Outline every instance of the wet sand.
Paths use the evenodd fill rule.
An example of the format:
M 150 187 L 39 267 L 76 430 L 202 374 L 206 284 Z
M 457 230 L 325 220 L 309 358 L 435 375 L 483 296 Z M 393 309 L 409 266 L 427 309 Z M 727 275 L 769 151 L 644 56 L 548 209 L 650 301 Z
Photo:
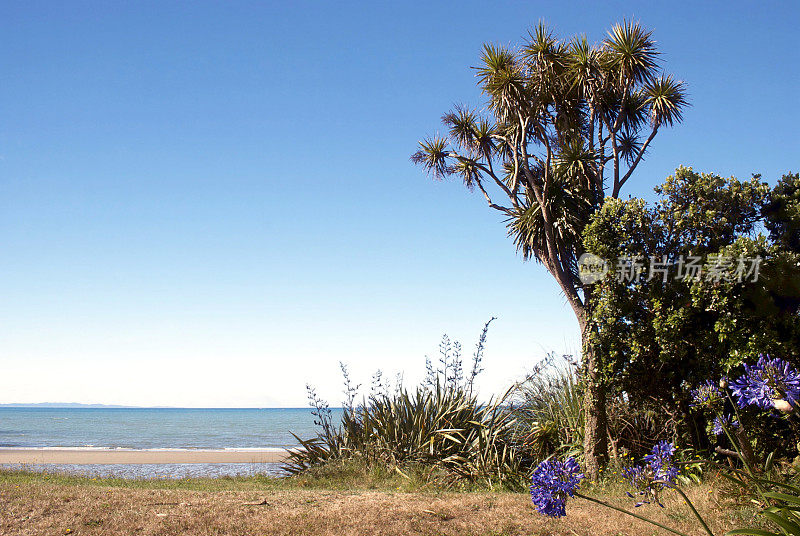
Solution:
M 164 464 L 177 463 L 181 464 L 194 463 L 280 463 L 286 459 L 288 451 L 282 450 L 134 450 L 117 449 L 113 450 L 67 449 L 0 449 L 0 464 Z

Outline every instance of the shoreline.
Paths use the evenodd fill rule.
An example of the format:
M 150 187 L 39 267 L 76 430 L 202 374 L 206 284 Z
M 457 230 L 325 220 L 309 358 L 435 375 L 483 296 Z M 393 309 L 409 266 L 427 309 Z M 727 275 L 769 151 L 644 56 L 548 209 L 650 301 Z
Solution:
M 145 464 L 187 464 L 196 463 L 200 464 L 219 463 L 280 463 L 287 460 L 289 449 L 163 449 L 117 449 L 45 447 L 43 448 L 0 448 L 0 464 L 61 465 Z

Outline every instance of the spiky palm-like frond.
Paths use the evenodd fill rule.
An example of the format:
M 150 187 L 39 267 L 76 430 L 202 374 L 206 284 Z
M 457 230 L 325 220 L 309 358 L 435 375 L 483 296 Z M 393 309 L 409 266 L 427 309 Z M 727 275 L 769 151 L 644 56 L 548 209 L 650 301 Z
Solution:
M 624 21 L 613 26 L 603 44 L 608 53 L 606 57 L 612 78 L 620 88 L 644 83 L 652 79 L 658 66 L 657 60 L 659 53 L 652 38 L 652 32 L 641 27 L 639 23 Z
M 529 96 L 528 112 L 531 118 L 545 112 L 548 107 L 559 108 L 571 87 L 564 76 L 568 63 L 568 46 L 554 38 L 552 33 L 541 21 L 533 32 L 529 32 L 529 36 L 520 53 L 519 63 L 523 64 L 524 68 Z
M 602 82 L 602 75 L 600 57 L 599 51 L 590 46 L 585 36 L 581 36 L 573 39 L 569 46 L 569 52 L 567 58 L 567 72 L 573 86 L 581 89 L 597 88 Z
M 521 51 L 523 59 L 530 65 L 534 65 L 540 67 L 551 66 L 558 63 L 563 59 L 562 55 L 563 49 L 557 38 L 553 34 L 547 27 L 542 20 L 536 26 L 534 30 L 528 32 L 528 38 L 525 45 Z
M 651 123 L 655 126 L 667 125 L 671 126 L 675 123 L 680 123 L 683 118 L 683 109 L 689 105 L 684 82 L 676 81 L 671 75 L 662 75 L 646 84 L 643 91 L 645 102 L 649 108 Z
M 576 136 L 563 146 L 555 158 L 555 164 L 556 174 L 567 179 L 572 184 L 578 184 L 572 179 L 592 173 L 592 165 L 596 163 L 597 154 L 589 148 L 581 137 Z
M 480 177 L 480 171 L 473 160 L 466 159 L 459 159 L 451 168 L 452 174 L 460 176 L 468 190 L 472 191 L 477 181 Z
M 575 188 L 592 189 L 594 181 L 594 167 L 597 162 L 598 155 L 585 144 L 583 139 L 579 137 L 575 137 L 570 142 L 563 146 L 561 150 L 557 155 L 555 159 L 555 170 L 556 174 Z
M 565 84 L 562 88 L 562 92 L 553 108 L 555 112 L 553 126 L 560 144 L 563 144 L 576 137 L 580 137 L 586 134 L 586 129 L 588 125 L 588 118 L 585 107 L 585 101 L 583 97 L 581 88 L 573 87 L 569 87 Z
M 642 91 L 634 91 L 629 93 L 627 98 L 621 103 L 617 113 L 621 115 L 621 127 L 626 130 L 632 132 L 638 131 L 642 126 L 646 124 L 648 118 L 647 111 L 647 99 Z
M 461 105 L 457 105 L 454 110 L 447 113 L 442 117 L 442 122 L 448 127 L 450 137 L 458 147 L 466 151 L 469 155 L 478 159 L 490 157 L 495 150 L 496 144 L 493 137 L 495 132 L 493 125 L 487 120 L 478 116 L 475 112 Z
M 642 144 L 638 136 L 626 130 L 620 133 L 617 137 L 617 145 L 620 156 L 630 165 L 636 158 L 641 150 Z
M 452 173 L 452 169 L 448 164 L 448 160 L 449 154 L 447 148 L 447 142 L 444 138 L 436 137 L 430 137 L 419 142 L 419 148 L 411 157 L 412 162 L 421 166 L 436 178 L 440 179 Z
M 615 86 L 604 82 L 602 89 L 596 92 L 594 96 L 593 103 L 594 107 L 599 119 L 610 125 L 615 123 L 618 114 L 623 100 L 623 93 Z
M 487 120 L 483 118 L 478 121 L 476 126 L 475 137 L 475 148 L 479 157 L 488 159 L 497 149 L 497 145 L 494 138 L 495 132 L 494 126 Z
M 487 43 L 483 47 L 480 59 L 482 66 L 476 68 L 480 86 L 485 86 L 489 85 L 494 77 L 501 72 L 508 72 L 517 70 L 516 58 L 507 48 Z
M 515 110 L 526 104 L 526 86 L 524 77 L 515 57 L 510 51 L 503 47 L 486 44 L 483 48 L 481 59 L 482 66 L 477 68 L 479 82 L 482 89 L 490 99 L 490 107 L 498 118 L 503 121 L 515 116 Z
M 473 149 L 476 132 L 477 115 L 473 111 L 466 107 L 461 105 L 456 105 L 453 110 L 447 113 L 442 116 L 442 123 L 449 128 L 450 137 L 460 148 L 469 150 Z

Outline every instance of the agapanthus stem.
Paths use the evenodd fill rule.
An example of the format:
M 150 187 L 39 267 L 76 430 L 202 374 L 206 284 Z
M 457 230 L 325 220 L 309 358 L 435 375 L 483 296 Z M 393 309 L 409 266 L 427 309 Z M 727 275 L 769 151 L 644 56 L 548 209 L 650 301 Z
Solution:
M 680 536 L 689 536 L 686 534 L 676 530 L 651 519 L 641 516 L 630 511 L 610 504 L 598 499 L 577 493 L 574 493 L 575 496 L 594 502 L 603 506 L 620 512 L 636 518 Z M 708 533 L 712 536 L 714 534 Z
M 739 433 L 733 434 L 726 426 L 721 416 L 718 417 L 723 428 L 734 446 L 738 445 L 737 450 L 743 462 L 752 474 L 752 466 L 755 460 L 755 457 L 752 450 L 752 446 L 744 428 L 744 423 L 739 412 L 738 406 L 727 391 L 726 396 L 734 411 L 738 425 Z M 732 439 L 732 435 L 736 435 L 736 440 Z
M 692 511 L 695 516 L 699 521 L 709 536 L 715 536 L 711 530 L 706 523 L 703 518 L 696 509 L 691 501 L 688 497 L 679 487 L 676 486 L 672 488 L 676 491 L 682 496 L 689 507 Z
M 749 440 L 743 430 L 744 424 L 739 413 L 737 406 L 728 393 L 726 393 L 729 403 L 733 406 L 736 418 L 739 425 L 739 429 L 743 432 L 743 439 L 739 440 L 735 439 L 734 435 L 728 426 L 724 421 L 721 414 L 717 414 L 721 427 L 736 451 L 745 468 L 747 473 L 753 481 L 762 500 L 767 501 L 763 494 L 764 491 L 759 483 L 748 458 L 743 451 L 743 447 L 742 442 L 747 441 L 750 452 L 752 457 L 752 448 L 749 443 Z

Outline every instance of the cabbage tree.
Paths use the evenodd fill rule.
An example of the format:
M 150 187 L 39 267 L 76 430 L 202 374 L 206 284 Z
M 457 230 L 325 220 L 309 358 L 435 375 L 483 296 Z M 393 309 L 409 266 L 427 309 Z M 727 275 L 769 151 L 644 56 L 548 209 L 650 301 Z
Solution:
M 501 213 L 517 248 L 525 258 L 538 260 L 556 281 L 577 318 L 582 337 L 585 386 L 585 466 L 588 477 L 595 477 L 606 456 L 606 382 L 603 360 L 592 341 L 592 289 L 578 278 L 577 261 L 584 252 L 581 235 L 586 224 L 608 197 L 617 198 L 645 156 L 659 130 L 681 122 L 687 101 L 684 84 L 660 70 L 658 49 L 650 31 L 631 21 L 615 25 L 601 43 L 590 45 L 584 36 L 561 41 L 542 22 L 534 28 L 518 48 L 484 44 L 476 72 L 479 86 L 487 102 L 481 110 L 459 105 L 441 117 L 448 134 L 423 139 L 411 159 L 436 178 L 459 177 L 469 190 L 478 190 L 490 208 Z

